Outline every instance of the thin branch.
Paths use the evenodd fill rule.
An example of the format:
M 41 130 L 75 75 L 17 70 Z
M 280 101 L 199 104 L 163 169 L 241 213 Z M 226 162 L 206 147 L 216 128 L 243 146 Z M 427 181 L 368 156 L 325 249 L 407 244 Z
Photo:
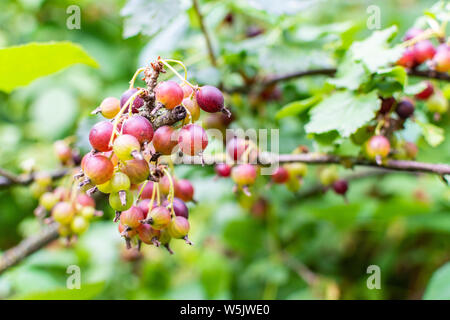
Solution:
M 28 185 L 32 183 L 39 174 L 37 173 L 33 173 L 25 175 L 15 175 L 5 170 L 0 168 L 0 189 L 5 188 L 16 185 Z M 59 169 L 49 173 L 50 177 L 54 180 L 61 178 L 68 173 L 68 169 Z
M 194 9 L 198 17 L 201 30 L 204 36 L 207 46 L 208 53 L 210 61 L 213 66 L 217 66 L 217 63 L 212 46 L 212 43 L 208 32 L 205 26 L 203 16 L 201 12 L 200 11 L 198 0 L 193 0 L 193 3 Z
M 7 270 L 9 268 L 17 264 L 25 258 L 44 247 L 50 243 L 58 238 L 58 233 L 57 224 L 53 224 L 48 226 L 39 234 L 25 239 L 16 246 L 6 251 L 0 258 L 0 274 Z
M 318 282 L 319 278 L 319 276 L 308 268 L 307 266 L 286 252 L 284 250 L 281 254 L 282 259 L 290 269 L 297 273 L 301 279 L 302 278 L 310 287 L 313 287 Z

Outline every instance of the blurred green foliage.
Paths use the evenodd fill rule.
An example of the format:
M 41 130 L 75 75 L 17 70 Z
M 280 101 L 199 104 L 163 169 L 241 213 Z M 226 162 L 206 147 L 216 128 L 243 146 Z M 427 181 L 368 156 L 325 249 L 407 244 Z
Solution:
M 449 261 L 450 231 L 450 190 L 437 176 L 397 174 L 352 181 L 348 195 L 349 205 L 332 193 L 302 199 L 287 191 L 285 186 L 272 186 L 270 191 L 261 187 L 261 196 L 268 200 L 269 208 L 264 218 L 251 215 L 251 200 L 238 197 L 231 192 L 232 182 L 223 180 L 214 181 L 211 168 L 176 167 L 177 175 L 193 180 L 199 205 L 190 205 L 193 247 L 174 242 L 174 256 L 154 247 L 145 247 L 144 259 L 133 261 L 126 252 L 109 212 L 103 221 L 96 222 L 73 248 L 65 248 L 59 243 L 38 252 L 0 277 L 0 297 L 39 299 L 53 298 L 142 299 L 311 299 L 320 298 L 363 299 L 414 298 L 449 298 L 448 264 L 431 277 L 435 271 Z M 366 27 L 367 7 L 373 3 L 380 7 L 382 29 L 398 24 L 397 40 L 433 2 L 413 0 L 379 1 L 279 1 L 253 0 L 199 1 L 218 61 L 218 68 L 211 67 L 197 17 L 189 1 L 166 0 L 106 1 L 83 0 L 77 2 L 81 9 L 81 30 L 66 29 L 66 9 L 72 1 L 30 0 L 2 0 L 0 14 L 0 46 L 4 47 L 32 42 L 70 41 L 81 45 L 100 65 L 99 69 L 78 65 L 36 81 L 9 94 L 0 91 L 0 166 L 20 173 L 22 161 L 33 159 L 39 169 L 50 169 L 58 166 L 52 150 L 52 141 L 71 135 L 78 135 L 80 149 L 87 151 L 86 136 L 96 118 L 88 115 L 106 96 L 121 96 L 136 68 L 159 56 L 184 60 L 194 81 L 232 88 L 246 85 L 245 79 L 258 75 L 276 74 L 319 67 L 336 67 L 336 60 L 344 57 L 354 40 L 364 40 L 373 32 Z M 305 135 L 305 112 L 310 106 L 308 100 L 284 108 L 285 117 L 277 112 L 285 105 L 308 98 L 326 88 L 325 77 L 318 76 L 284 82 L 279 85 L 283 96 L 280 101 L 259 102 L 251 95 L 235 93 L 225 97 L 237 119 L 232 126 L 247 128 L 280 128 L 281 152 L 290 152 L 300 144 L 316 147 Z M 0 191 L 0 250 L 7 250 L 23 237 L 38 232 L 39 226 L 31 213 L 37 202 L 25 186 Z M 433 149 L 423 138 L 419 140 L 419 160 L 450 163 L 450 130 L 445 130 L 445 141 Z M 79 265 L 82 272 L 82 289 L 75 298 L 73 291 L 65 289 L 67 265 Z M 381 290 L 368 290 L 366 268 L 377 264 L 381 269 Z M 299 265 L 286 261 L 287 256 L 305 265 L 320 279 L 312 285 L 299 275 Z M 316 168 L 311 167 L 303 185 L 306 189 L 317 181 Z M 250 28 L 260 28 L 264 33 L 255 37 L 247 37 Z M 344 143 L 335 152 L 349 154 L 353 149 Z M 402 133 L 410 137 L 418 137 L 415 127 Z M 352 79 L 336 78 L 347 87 Z M 332 106 L 339 107 L 336 96 L 332 96 Z M 448 129 L 448 116 L 442 126 Z M 225 18 L 232 13 L 232 24 Z M 100 201 L 107 211 L 104 199 L 100 197 Z M 338 121 L 338 125 L 355 125 Z M 350 170 L 339 169 L 343 175 Z

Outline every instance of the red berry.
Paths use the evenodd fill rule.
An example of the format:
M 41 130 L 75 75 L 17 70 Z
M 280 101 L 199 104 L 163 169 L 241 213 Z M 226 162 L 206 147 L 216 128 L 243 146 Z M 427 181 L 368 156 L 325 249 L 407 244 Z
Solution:
M 95 207 L 95 200 L 91 197 L 85 194 L 79 194 L 76 199 L 76 203 L 81 206 L 84 207 L 88 206 L 93 207 Z
M 368 141 L 366 145 L 366 152 L 369 157 L 369 158 L 374 159 L 379 156 L 382 158 L 386 157 L 389 154 L 390 150 L 390 143 L 388 139 L 386 137 L 378 135 L 379 136 L 372 136 Z
M 119 159 L 123 161 L 130 160 L 136 157 L 140 152 L 141 147 L 139 141 L 133 136 L 129 134 L 123 134 L 116 138 L 113 145 L 113 150 L 116 155 Z
M 164 155 L 171 155 L 178 143 L 178 137 L 177 133 L 173 127 L 167 126 L 163 126 L 159 128 L 154 132 L 153 140 L 153 144 L 155 151 L 160 153 Z
M 417 155 L 418 151 L 418 147 L 412 142 L 405 142 L 404 147 L 403 145 L 407 158 L 411 159 L 415 159 Z
M 131 229 L 133 230 L 128 230 L 126 236 L 130 238 L 135 237 L 133 236 L 137 235 L 137 230 Z M 119 233 L 122 234 L 125 230 L 125 226 L 119 222 L 118 227 Z
M 131 184 L 138 184 L 148 179 L 150 172 L 149 166 L 146 160 L 142 160 L 132 159 L 134 160 L 129 160 L 125 162 L 125 166 L 121 167 L 121 171 L 127 175 L 129 177 Z
M 142 211 L 144 214 L 144 216 L 147 216 L 149 209 L 149 205 L 151 201 L 150 199 L 145 199 L 140 201 L 139 201 L 137 205 Z M 154 201 L 152 209 L 153 208 L 157 206 L 157 205 L 156 201 Z
M 414 59 L 417 64 L 421 64 L 427 60 L 432 59 L 436 52 L 436 50 L 430 40 L 422 40 L 414 45 L 413 49 L 414 53 Z
M 194 189 L 190 181 L 186 179 L 182 179 L 175 182 L 175 196 L 186 202 L 193 200 L 194 194 Z
M 248 146 L 247 141 L 243 139 L 239 138 L 234 138 L 227 142 L 226 148 L 227 152 L 232 159 L 236 161 L 240 159 L 243 153 L 244 153 Z
M 200 116 L 200 109 L 195 99 L 196 98 L 184 98 L 182 102 L 184 106 L 189 112 L 191 116 L 187 115 L 186 116 L 185 121 L 184 119 L 183 124 L 187 124 L 191 122 L 194 122 L 198 120 Z
M 189 231 L 190 227 L 189 223 L 187 219 L 181 216 L 176 216 L 170 223 L 168 226 L 168 231 L 170 236 L 176 239 L 181 239 L 187 236 L 187 235 Z
M 148 181 L 145 186 L 143 190 L 142 191 L 141 195 L 141 199 L 151 199 L 153 191 L 154 186 L 154 182 L 152 181 Z M 142 187 L 142 186 L 141 184 L 139 187 L 139 191 Z
M 133 88 L 124 92 L 121 97 L 120 102 L 120 106 L 123 107 L 129 98 L 139 90 L 135 88 Z M 134 101 L 132 105 L 132 111 L 133 113 L 137 113 L 139 112 L 139 108 L 144 105 L 144 101 L 141 97 L 137 96 Z M 129 108 L 128 106 L 125 111 L 125 113 L 128 112 Z
M 414 112 L 414 106 L 413 102 L 408 99 L 402 99 L 398 104 L 395 111 L 397 111 L 396 112 L 400 118 L 405 119 L 409 118 Z
M 84 168 L 83 170 L 86 176 L 96 185 L 104 183 L 111 179 L 114 171 L 114 167 L 112 163 L 108 158 L 104 156 L 99 154 L 95 154 L 87 157 L 84 163 Z
M 153 229 L 150 225 L 146 224 L 142 224 L 144 225 L 140 225 L 137 229 L 137 232 L 140 240 L 143 242 L 147 244 L 152 244 L 157 242 L 153 241 L 158 239 L 160 235 L 160 231 L 158 230 Z
M 150 142 L 153 137 L 153 128 L 151 124 L 145 117 L 139 115 L 135 115 L 125 121 L 123 125 L 123 134 L 133 135 L 141 144 L 145 142 Z
M 339 180 L 338 180 L 333 183 L 333 189 L 336 193 L 341 195 L 345 195 L 348 189 L 348 182 L 345 180 L 341 180 L 343 179 Z
M 207 112 L 212 113 L 220 111 L 224 108 L 224 98 L 222 93 L 218 88 L 211 86 L 207 85 L 200 88 L 199 89 L 196 94 L 197 103 L 201 109 Z
M 111 122 L 107 121 L 103 121 L 94 125 L 89 134 L 89 139 L 90 143 L 94 149 L 98 151 L 105 152 L 109 151 L 113 148 L 109 144 L 113 131 L 113 126 Z
M 434 92 L 434 88 L 432 84 L 428 81 L 426 83 L 426 88 L 422 91 L 414 96 L 420 100 L 425 100 L 429 98 Z
M 54 150 L 56 155 L 61 162 L 64 163 L 68 162 L 72 157 L 72 150 L 68 144 L 64 141 L 60 140 L 54 143 Z
M 142 211 L 139 207 L 135 206 L 131 206 L 128 210 L 122 212 L 120 216 L 120 223 L 125 226 L 127 226 L 134 229 L 140 226 L 141 225 L 140 221 L 144 219 L 144 215 Z
M 180 199 L 175 197 L 173 201 L 173 208 L 176 216 L 182 216 L 188 219 L 189 215 L 189 211 L 187 206 L 184 201 L 183 201 Z M 162 204 L 163 206 L 167 208 L 169 206 L 170 202 L 171 201 L 165 200 Z
M 257 174 L 256 170 L 254 166 L 249 164 L 242 164 L 233 168 L 231 173 L 233 181 L 238 185 L 241 186 L 251 185 L 254 184 L 255 180 L 256 180 Z
M 181 85 L 182 91 L 183 89 L 183 94 L 184 98 L 189 98 L 193 92 L 193 91 L 192 87 L 184 83 Z
M 389 97 L 387 98 L 381 98 L 382 102 L 381 107 L 379 112 L 383 114 L 385 114 L 389 112 L 392 108 L 396 101 L 394 97 Z
M 165 175 L 160 179 L 159 183 L 159 187 L 162 194 L 168 195 L 170 192 L 171 187 L 170 182 L 170 181 L 167 175 Z M 176 182 L 175 180 L 172 180 L 174 184 L 174 188 L 175 188 Z
M 148 217 L 150 220 L 150 224 L 154 229 L 159 230 L 163 229 L 164 228 L 170 223 L 171 219 L 171 215 L 168 209 L 162 206 L 160 206 L 152 209 L 148 215 Z
M 231 168 L 228 164 L 222 163 L 220 163 L 215 166 L 215 172 L 216 172 L 218 176 L 223 177 L 229 177 L 231 173 Z
M 439 72 L 446 72 L 450 71 L 450 48 L 449 46 L 445 44 L 441 44 L 438 48 L 436 54 L 433 59 L 433 61 L 434 69 Z
M 404 41 L 410 40 L 410 39 L 414 38 L 423 32 L 423 30 L 415 27 L 412 27 L 406 32 L 404 37 L 403 40 Z
M 181 129 L 178 136 L 178 143 L 181 150 L 184 153 L 192 156 L 200 153 L 207 147 L 208 143 L 208 138 L 205 130 L 201 127 L 195 124 L 188 124 Z
M 70 202 L 59 202 L 53 207 L 52 212 L 52 216 L 55 221 L 61 224 L 69 224 L 72 220 L 75 214 L 75 210 Z
M 114 118 L 118 113 L 120 110 L 120 102 L 117 98 L 113 97 L 107 97 L 101 102 L 100 107 L 100 111 L 105 118 L 110 119 Z
M 397 64 L 406 68 L 412 68 L 416 65 L 415 56 L 414 50 L 410 48 L 406 48 L 401 57 L 397 62 Z
M 165 81 L 159 83 L 155 89 L 156 100 L 162 103 L 166 108 L 170 110 L 181 104 L 182 100 L 183 100 L 184 94 L 182 89 L 176 82 L 172 81 Z
M 282 184 L 288 181 L 289 179 L 289 174 L 288 170 L 283 167 L 278 167 L 272 174 L 272 180 L 273 182 L 278 184 Z

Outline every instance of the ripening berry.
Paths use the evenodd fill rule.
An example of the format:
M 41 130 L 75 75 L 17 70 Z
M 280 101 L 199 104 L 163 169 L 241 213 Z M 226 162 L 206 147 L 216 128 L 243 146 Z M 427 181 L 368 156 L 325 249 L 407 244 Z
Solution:
M 273 182 L 277 184 L 281 184 L 286 183 L 289 179 L 289 171 L 285 168 L 283 167 L 279 167 L 273 172 L 271 177 Z
M 328 166 L 324 168 L 320 171 L 319 178 L 320 182 L 325 186 L 328 186 L 334 183 L 339 177 L 337 167 L 332 165 L 333 166 Z
M 202 127 L 195 124 L 188 124 L 181 129 L 178 135 L 178 144 L 180 148 L 183 153 L 191 156 L 196 155 L 200 153 L 207 147 L 208 143 L 208 137 L 205 131 Z
M 257 172 L 254 166 L 249 164 L 242 164 L 234 167 L 233 167 L 231 175 L 233 180 L 237 185 L 242 186 L 250 185 L 254 184 L 255 181 L 257 176 Z
M 210 113 L 214 113 L 223 110 L 224 106 L 224 98 L 222 92 L 218 88 L 211 86 L 207 85 L 200 88 L 199 89 L 196 94 L 196 99 L 198 104 L 201 109 L 205 111 Z
M 448 108 L 449 108 L 448 101 L 445 97 L 441 91 L 436 90 L 434 94 L 426 101 L 426 105 L 427 107 L 430 112 L 442 114 L 447 112 Z
M 178 143 L 178 135 L 174 128 L 167 126 L 163 126 L 154 131 L 153 144 L 155 151 L 160 153 L 163 155 L 171 155 Z
M 176 197 L 173 200 L 173 208 L 176 216 L 182 216 L 188 219 L 189 215 L 189 211 L 187 206 L 184 201 Z M 169 209 L 170 202 L 169 200 L 165 200 L 161 205 Z
M 171 239 L 171 237 L 169 233 L 167 228 L 160 230 L 159 241 L 159 242 L 167 247 Z
M 436 53 L 434 57 L 433 58 L 432 64 L 435 70 L 439 72 L 446 72 L 450 71 L 450 46 L 449 46 L 445 44 L 441 44 L 438 48 Z
M 149 225 L 147 224 L 141 224 L 137 229 L 137 233 L 141 241 L 147 244 L 152 244 L 156 243 L 154 240 L 159 238 L 160 232 L 159 230 L 156 230 Z
M 99 191 L 106 194 L 112 193 L 113 191 L 112 192 L 111 180 L 108 180 L 108 181 L 102 184 L 100 184 L 96 186 Z
M 109 203 L 112 208 L 117 211 L 121 212 L 129 209 L 132 205 L 134 201 L 134 197 L 132 192 L 128 191 L 125 191 L 125 204 L 122 204 L 119 193 L 111 193 L 109 196 Z
M 110 192 L 116 192 L 129 190 L 130 188 L 131 183 L 129 178 L 125 173 L 119 172 L 115 172 L 113 176 L 109 182 L 110 182 L 111 189 L 112 191 Z
M 89 140 L 91 145 L 94 149 L 98 151 L 105 152 L 109 151 L 112 149 L 109 144 L 113 131 L 113 124 L 108 121 L 102 121 L 95 124 L 92 128 L 89 134 Z
M 295 177 L 302 177 L 306 176 L 308 169 L 306 164 L 298 162 L 294 163 L 289 163 L 284 166 L 288 171 L 290 176 Z
M 155 91 L 157 101 L 162 103 L 165 107 L 170 110 L 181 104 L 182 100 L 183 100 L 184 96 L 183 90 L 178 83 L 168 80 L 170 81 L 165 81 L 161 82 L 156 86 Z
M 131 184 L 139 184 L 148 179 L 150 172 L 149 166 L 147 161 L 145 160 L 140 160 L 132 159 L 134 160 L 130 160 L 126 161 L 124 165 L 122 166 L 120 170 L 128 176 L 130 180 Z
M 333 183 L 333 189 L 336 193 L 341 195 L 345 195 L 348 189 L 348 182 L 345 180 L 341 179 L 336 181 Z
M 111 179 L 112 175 L 113 175 L 114 167 L 112 163 L 108 158 L 104 156 L 99 154 L 94 154 L 96 155 L 89 156 L 86 160 L 84 164 L 84 170 L 83 168 L 85 174 L 95 185 L 102 184 Z
M 129 238 L 132 238 L 137 235 L 137 230 L 135 229 L 130 229 L 125 227 L 124 225 L 119 222 L 118 227 L 118 229 L 120 234 L 125 236 Z M 124 233 L 126 229 L 128 229 L 125 235 Z
M 381 106 L 379 112 L 382 114 L 386 114 L 390 111 L 391 111 L 393 106 L 396 102 L 395 98 L 393 97 L 389 97 L 387 98 L 381 98 L 382 101 Z
M 402 99 L 397 105 L 396 109 L 395 111 L 400 118 L 405 119 L 409 118 L 414 112 L 415 108 L 413 103 L 411 100 L 407 99 Z
M 126 120 L 123 125 L 123 134 L 128 134 L 134 136 L 141 144 L 145 142 L 149 142 L 152 140 L 154 132 L 153 133 L 153 128 L 150 122 L 145 117 L 138 115 L 134 115 Z
M 184 98 L 182 102 L 183 106 L 188 110 L 191 116 L 190 118 L 188 114 L 187 114 L 185 119 L 183 120 L 183 124 L 190 124 L 188 123 L 194 122 L 198 120 L 200 116 L 200 109 L 195 99 L 196 98 Z
M 52 212 L 52 216 L 55 221 L 61 224 L 69 224 L 72 220 L 75 214 L 75 210 L 70 202 L 59 202 L 53 207 Z
M 69 225 L 65 225 L 59 224 L 58 227 L 58 233 L 60 237 L 68 237 L 70 236 L 72 232 L 70 227 Z
M 422 40 L 414 45 L 413 47 L 414 57 L 416 64 L 420 64 L 428 60 L 433 58 L 436 52 L 436 50 L 430 40 Z
M 413 27 L 406 32 L 404 37 L 403 40 L 404 41 L 406 41 L 416 37 L 423 32 L 423 30 L 419 28 Z
M 406 68 L 413 68 L 416 64 L 414 50 L 411 48 L 406 48 L 399 60 L 398 59 L 397 64 Z
M 296 192 L 300 189 L 301 185 L 302 187 L 303 179 L 300 179 L 297 177 L 291 177 L 286 184 L 287 189 L 292 192 Z
M 141 199 L 151 199 L 153 191 L 154 186 L 154 182 L 152 181 L 148 181 L 143 189 L 141 193 Z M 143 185 L 140 185 L 139 187 L 139 191 L 141 189 Z
M 95 200 L 91 197 L 85 194 L 80 194 L 76 197 L 75 206 L 77 210 L 78 210 L 82 208 L 83 207 L 87 207 L 87 206 L 91 207 L 95 207 Z
M 406 157 L 409 159 L 415 159 L 417 155 L 418 151 L 417 145 L 412 142 L 408 142 L 408 141 L 404 143 L 403 147 L 405 151 Z
M 223 177 L 229 177 L 231 173 L 231 166 L 225 163 L 220 163 L 215 166 L 215 171 L 218 176 Z
M 175 196 L 186 202 L 191 201 L 193 200 L 194 194 L 194 188 L 189 180 L 185 179 L 182 179 L 175 182 Z
M 167 175 L 165 175 L 160 179 L 159 184 L 160 192 L 163 194 L 168 195 L 170 192 L 171 188 L 170 181 Z M 175 189 L 176 182 L 172 176 L 174 187 Z
M 187 236 L 187 235 L 189 231 L 190 227 L 189 223 L 187 219 L 181 216 L 177 216 L 169 223 L 168 228 L 168 232 L 171 237 L 177 239 L 181 239 Z
M 143 199 L 137 203 L 137 206 L 141 209 L 144 214 L 145 218 L 147 215 L 149 210 L 149 206 L 151 201 L 150 199 Z M 153 204 L 152 208 L 156 207 L 157 205 L 156 201 L 154 201 Z
M 69 199 L 70 195 L 70 191 L 68 189 L 61 186 L 58 186 L 53 192 L 57 197 L 60 200 L 58 201 L 63 201 Z
M 124 92 L 121 97 L 120 102 L 120 107 L 122 108 L 130 97 L 138 91 L 135 87 Z M 141 97 L 137 96 L 134 100 L 132 107 L 132 111 L 133 113 L 137 113 L 139 112 L 139 108 L 144 105 L 144 101 Z M 125 113 L 128 112 L 129 108 L 128 106 L 125 110 Z
M 95 208 L 90 206 L 86 206 L 86 207 L 81 208 L 80 213 L 81 216 L 89 220 L 90 219 L 92 219 L 95 215 Z
M 47 210 L 49 211 L 60 201 L 59 196 L 51 192 L 46 192 L 42 194 L 39 200 L 39 204 Z
M 57 157 L 62 163 L 67 163 L 72 157 L 72 150 L 68 144 L 64 141 L 63 140 L 59 140 L 54 142 L 54 150 Z
M 85 232 L 88 228 L 89 227 L 89 223 L 87 219 L 82 216 L 76 216 L 72 221 L 70 227 L 72 232 L 76 234 L 81 234 Z
M 159 230 L 163 229 L 164 228 L 168 225 L 171 220 L 171 215 L 168 209 L 162 206 L 161 206 L 153 208 L 148 215 L 148 219 L 150 219 L 150 224 L 154 229 Z
M 183 94 L 184 98 L 188 98 L 192 95 L 193 91 L 193 88 L 185 83 L 182 83 L 181 87 L 183 91 Z
M 128 134 L 124 134 L 116 138 L 114 142 L 113 147 L 114 152 L 120 160 L 124 161 L 134 159 L 140 152 L 140 144 L 138 140 L 133 136 Z
M 385 137 L 380 135 L 376 136 L 374 136 L 369 139 L 366 144 L 366 152 L 369 158 L 374 159 L 378 157 L 384 158 L 389 154 L 390 150 L 390 144 L 389 140 Z
M 419 93 L 415 95 L 416 99 L 423 100 L 427 100 L 434 92 L 434 88 L 430 81 L 426 81 L 426 88 Z
M 120 102 L 117 98 L 113 97 L 106 97 L 101 103 L 99 107 L 100 111 L 105 118 L 110 119 L 114 118 L 119 112 L 120 110 Z
M 235 137 L 227 142 L 226 146 L 226 150 L 229 156 L 235 161 L 239 160 L 247 148 L 248 146 L 247 140 Z
M 127 210 L 122 212 L 120 216 L 120 223 L 125 226 L 127 226 L 134 229 L 139 227 L 142 224 L 139 222 L 145 218 L 144 214 L 140 208 L 136 206 L 132 206 Z

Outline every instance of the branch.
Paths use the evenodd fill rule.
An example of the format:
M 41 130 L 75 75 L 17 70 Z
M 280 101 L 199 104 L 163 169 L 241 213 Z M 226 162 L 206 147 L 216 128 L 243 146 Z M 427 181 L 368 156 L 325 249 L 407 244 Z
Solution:
M 28 185 L 32 183 L 38 175 L 38 173 L 31 173 L 27 175 L 16 175 L 5 170 L 0 167 L 0 189 L 9 187 L 15 185 Z M 50 177 L 54 180 L 61 178 L 68 173 L 68 169 L 59 169 L 49 173 Z
M 198 0 L 193 0 L 193 6 L 196 13 L 198 17 L 200 26 L 206 42 L 209 58 L 213 66 L 217 66 L 217 63 L 212 46 L 211 40 L 207 30 L 204 23 L 203 16 L 200 11 Z
M 17 264 L 24 259 L 33 253 L 39 250 L 58 238 L 58 233 L 57 224 L 53 224 L 46 227 L 40 234 L 27 238 L 22 241 L 16 246 L 6 251 L 0 258 L 0 274 L 7 270 L 9 268 Z

